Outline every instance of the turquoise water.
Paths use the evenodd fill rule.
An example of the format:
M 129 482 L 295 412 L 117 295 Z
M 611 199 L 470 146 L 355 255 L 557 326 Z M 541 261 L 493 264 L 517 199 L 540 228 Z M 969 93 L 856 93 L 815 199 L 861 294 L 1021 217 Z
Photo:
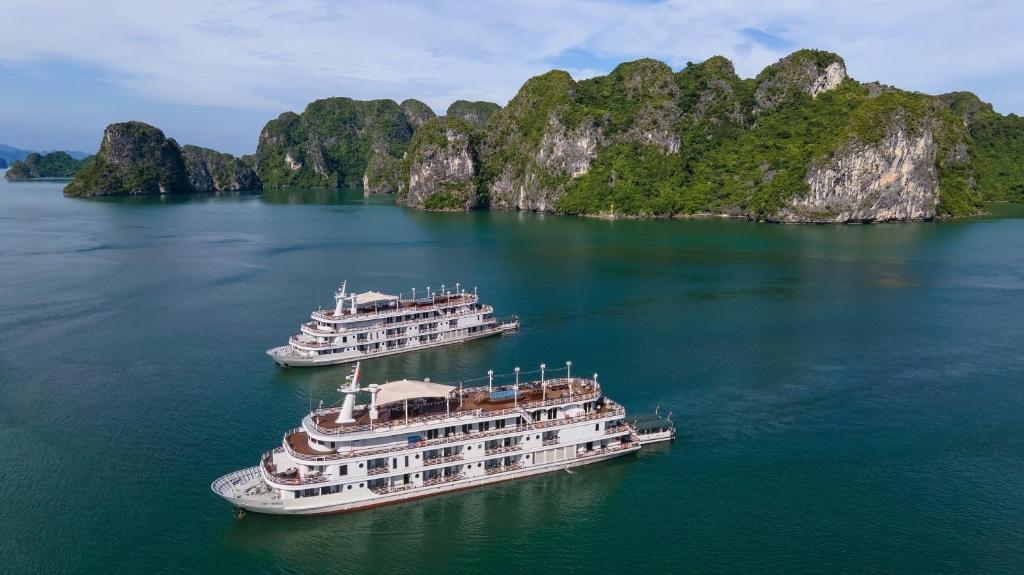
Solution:
M 991 217 L 953 222 L 870 226 L 774 226 L 735 221 L 614 222 L 510 213 L 434 214 L 397 208 L 391 200 L 332 190 L 177 198 L 63 199 L 58 184 L 0 182 L 0 550 L 10 572 L 539 572 L 950 572 L 1020 573 L 1024 552 L 1024 209 L 997 205 Z M 262 351 L 282 342 L 343 278 L 356 290 L 407 291 L 411 286 L 475 285 L 500 314 L 519 313 L 523 326 L 520 334 L 366 363 L 366 382 L 409 375 L 443 381 L 573 360 L 580 373 L 599 372 L 607 394 L 634 410 L 671 409 L 681 428 L 679 441 L 606 464 L 354 514 L 319 518 L 232 517 L 230 507 L 210 493 L 209 482 L 225 472 L 253 464 L 318 400 L 331 402 L 347 368 L 278 370 Z

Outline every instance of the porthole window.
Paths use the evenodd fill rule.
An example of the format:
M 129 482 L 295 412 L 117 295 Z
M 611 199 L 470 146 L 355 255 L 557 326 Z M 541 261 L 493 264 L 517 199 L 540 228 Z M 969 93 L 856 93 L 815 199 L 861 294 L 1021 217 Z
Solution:
M 350 490 L 352 489 L 352 485 L 351 484 L 346 487 Z
M 359 463 L 359 468 L 363 468 L 364 466 L 364 464 L 363 463 Z
M 481 467 L 482 463 L 478 463 L 477 466 L 480 467 Z
M 472 446 L 467 446 L 467 450 L 471 450 L 472 448 Z
M 419 459 L 420 457 L 419 453 L 418 455 L 417 453 L 415 456 L 415 459 Z
M 365 487 L 364 486 L 364 483 L 360 483 L 359 486 L 361 488 Z
M 415 478 L 419 478 L 420 475 L 417 472 L 414 476 Z
M 536 435 L 535 439 L 536 437 L 536 439 L 540 439 L 540 435 Z

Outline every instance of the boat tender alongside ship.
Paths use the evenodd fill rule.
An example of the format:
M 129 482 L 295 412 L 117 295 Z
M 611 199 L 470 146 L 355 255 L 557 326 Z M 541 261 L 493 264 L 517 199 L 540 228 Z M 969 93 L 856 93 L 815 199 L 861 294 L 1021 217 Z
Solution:
M 592 378 L 571 377 L 571 362 L 567 362 L 563 377 L 548 379 L 542 364 L 539 379 L 520 384 L 520 370 L 516 367 L 514 384 L 494 385 L 494 372 L 488 372 L 487 385 L 468 387 L 405 379 L 361 388 L 358 384 L 360 369 L 358 362 L 341 392 L 344 396 L 341 406 L 315 409 L 303 418 L 301 425 L 284 433 L 281 445 L 263 454 L 257 466 L 230 473 L 212 482 L 212 490 L 239 509 L 268 514 L 307 515 L 346 512 L 589 464 L 629 454 L 642 448 L 636 428 L 627 422 L 625 408 L 604 395 L 595 373 Z M 357 394 L 367 392 L 370 404 L 356 405 Z
M 441 346 L 515 331 L 519 324 L 516 315 L 502 321 L 495 317 L 493 307 L 480 303 L 476 289 L 469 293 L 457 284 L 454 292 L 442 286 L 439 292 L 427 288 L 425 296 L 417 298 L 415 288 L 410 298 L 376 292 L 350 293 L 346 292 L 347 282 L 343 282 L 335 297 L 334 309 L 318 309 L 311 314 L 311 320 L 302 324 L 299 333 L 291 337 L 288 344 L 270 349 L 266 351 L 281 367 L 316 366 L 347 363 L 371 357 L 376 357 Z

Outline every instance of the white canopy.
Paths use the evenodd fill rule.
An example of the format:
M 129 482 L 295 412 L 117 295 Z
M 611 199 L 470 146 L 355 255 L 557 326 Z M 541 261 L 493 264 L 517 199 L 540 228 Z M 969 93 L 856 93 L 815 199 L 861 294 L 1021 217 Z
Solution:
M 436 398 L 445 397 L 457 388 L 451 386 L 423 381 L 403 379 L 381 385 L 376 395 L 376 404 L 380 405 L 404 400 L 420 398 Z
M 383 301 L 390 301 L 399 300 L 398 296 L 391 295 L 373 291 L 370 291 L 352 295 L 355 299 L 356 305 L 368 304 Z

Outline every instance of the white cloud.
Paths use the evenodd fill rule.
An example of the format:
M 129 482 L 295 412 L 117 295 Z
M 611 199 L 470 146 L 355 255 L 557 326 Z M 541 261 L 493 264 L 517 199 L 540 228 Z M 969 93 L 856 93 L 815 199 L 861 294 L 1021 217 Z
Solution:
M 103 71 L 97 82 L 111 82 L 131 94 L 164 103 L 265 110 L 269 113 L 300 108 L 313 98 L 330 96 L 420 98 L 442 113 L 450 101 L 461 98 L 507 101 L 527 78 L 550 68 L 559 55 L 571 48 L 610 62 L 651 55 L 677 67 L 718 53 L 733 59 L 741 75 L 751 76 L 789 51 L 803 47 L 830 49 L 843 55 L 853 76 L 931 92 L 987 87 L 979 95 L 994 100 L 1000 111 L 1024 111 L 1020 78 L 1024 77 L 1024 44 L 1017 39 L 1024 8 L 1019 2 L 882 1 L 821 3 L 808 0 L 703 2 L 677 0 L 655 3 L 518 0 L 503 2 L 417 2 L 413 0 L 367 3 L 249 0 L 143 2 L 119 0 L 6 0 L 0 25 L 0 63 L 78 63 Z M 778 46 L 759 43 L 741 32 L 745 29 L 763 30 L 780 39 Z M 570 70 L 586 77 L 604 71 L 585 61 Z

